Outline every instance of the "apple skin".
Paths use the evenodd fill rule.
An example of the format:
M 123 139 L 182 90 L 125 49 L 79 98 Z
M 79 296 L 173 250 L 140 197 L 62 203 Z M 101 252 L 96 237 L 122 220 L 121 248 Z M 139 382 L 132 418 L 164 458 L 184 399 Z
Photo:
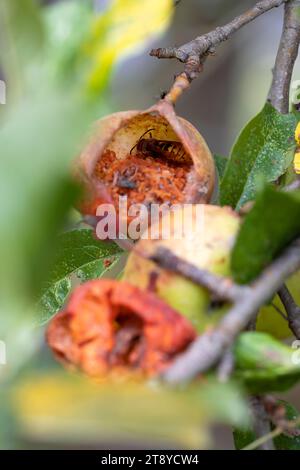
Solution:
M 184 231 L 181 238 L 177 239 L 178 230 L 182 225 L 182 209 L 178 209 L 175 213 L 171 212 L 171 217 L 168 222 L 171 228 L 171 233 L 168 239 L 140 239 L 135 249 L 129 256 L 125 269 L 123 279 L 141 288 L 151 290 L 191 321 L 199 332 L 203 331 L 209 326 L 215 324 L 223 313 L 227 310 L 227 306 L 215 310 L 209 314 L 210 298 L 210 293 L 204 288 L 196 285 L 183 277 L 161 268 L 137 253 L 151 254 L 159 247 L 166 247 L 175 254 L 198 267 L 223 276 L 230 276 L 230 253 L 238 231 L 240 223 L 239 217 L 231 208 L 208 205 L 196 205 L 190 205 L 188 218 L 194 222 L 193 230 Z M 196 212 L 200 207 L 200 223 L 194 224 L 197 219 Z M 156 224 L 157 230 L 161 231 L 161 227 Z

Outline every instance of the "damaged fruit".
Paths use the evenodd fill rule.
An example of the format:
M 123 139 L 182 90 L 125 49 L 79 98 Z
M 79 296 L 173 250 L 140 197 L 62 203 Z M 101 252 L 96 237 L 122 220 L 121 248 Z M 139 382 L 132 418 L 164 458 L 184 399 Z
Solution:
M 128 210 L 132 204 L 142 203 L 149 209 L 152 204 L 201 203 L 209 202 L 214 188 L 215 178 L 215 169 L 212 155 L 200 133 L 186 120 L 177 116 L 171 104 L 166 101 L 162 100 L 146 111 L 130 111 L 115 113 L 104 118 L 97 122 L 93 137 L 81 154 L 77 168 L 77 175 L 85 188 L 85 196 L 80 205 L 81 212 L 86 215 L 97 216 L 97 206 L 108 203 L 113 204 L 118 215 L 119 207 L 119 198 L 127 196 Z
M 126 282 L 121 282 L 114 280 L 103 279 L 90 281 L 76 288 L 65 310 L 59 313 L 51 320 L 47 332 L 47 340 L 57 359 L 68 365 L 76 366 L 89 375 L 96 377 L 102 377 L 113 371 L 137 372 L 146 376 L 153 376 L 164 370 L 173 360 L 176 355 L 185 350 L 188 345 L 194 340 L 196 333 L 191 324 L 183 317 L 154 295 L 148 292 L 144 292 Z
M 144 203 L 147 207 L 154 203 L 161 204 L 167 201 L 171 204 L 184 203 L 184 198 L 183 191 L 187 182 L 187 175 L 190 168 L 190 163 L 183 163 L 179 165 L 173 162 L 169 162 L 160 157 L 154 157 L 140 153 L 133 155 L 129 155 L 123 160 L 117 160 L 115 152 L 107 150 L 97 164 L 94 172 L 95 176 L 110 188 L 110 194 L 114 205 L 118 208 L 118 201 L 120 196 L 127 196 L 128 204 L 129 208 L 132 204 Z
M 285 314 L 286 316 L 285 309 L 278 295 L 276 295 L 272 300 L 270 304 L 262 307 L 259 312 L 257 320 L 257 330 L 268 333 L 279 339 L 285 339 L 293 336 L 293 334 L 289 327 L 288 321 L 284 318 Z M 300 283 L 300 278 L 299 271 L 293 275 L 287 280 L 286 284 L 294 299 L 297 304 L 300 304 L 300 291 L 299 287 Z

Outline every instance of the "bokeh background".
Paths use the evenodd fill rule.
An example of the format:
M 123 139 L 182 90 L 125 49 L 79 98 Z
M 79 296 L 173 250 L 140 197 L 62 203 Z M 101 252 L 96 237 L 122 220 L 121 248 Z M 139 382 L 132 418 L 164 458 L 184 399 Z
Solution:
M 204 73 L 196 80 L 177 105 L 177 112 L 193 123 L 203 134 L 213 152 L 226 156 L 241 129 L 264 105 L 271 81 L 272 72 L 282 29 L 282 8 L 277 8 L 270 11 L 242 29 L 218 49 L 215 56 L 206 61 Z M 148 49 L 173 45 L 180 45 L 228 21 L 256 2 L 248 0 L 182 0 L 177 4 L 171 26 L 162 36 L 151 43 L 147 49 L 124 61 L 116 67 L 111 87 L 112 106 L 115 110 L 147 108 L 158 99 L 161 93 L 169 88 L 174 75 L 183 68 L 175 60 L 159 60 L 148 55 Z M 110 0 L 94 0 L 95 10 L 100 11 L 105 9 Z M 294 79 L 299 79 L 300 67 L 299 63 L 295 66 Z M 44 1 L 44 3 L 57 3 L 62 0 Z

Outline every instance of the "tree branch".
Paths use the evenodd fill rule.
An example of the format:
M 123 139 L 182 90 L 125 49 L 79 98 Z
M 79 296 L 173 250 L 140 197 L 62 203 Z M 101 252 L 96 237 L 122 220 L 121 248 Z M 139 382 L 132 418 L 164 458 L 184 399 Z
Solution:
M 250 401 L 254 420 L 254 431 L 256 435 L 257 439 L 259 439 L 269 434 L 271 430 L 269 418 L 265 408 L 263 400 L 257 396 L 253 396 Z M 268 440 L 264 441 L 257 447 L 257 450 L 274 450 L 273 439 Z
M 217 377 L 219 381 L 219 382 L 226 383 L 229 379 L 234 369 L 235 364 L 235 360 L 234 355 L 230 347 L 225 353 L 220 362 L 217 372 Z
M 283 29 L 273 73 L 273 78 L 268 98 L 271 104 L 276 108 L 278 112 L 285 114 L 289 113 L 289 99 L 290 85 L 294 66 L 298 53 L 300 38 L 300 0 L 289 0 L 285 6 L 285 11 Z
M 293 297 L 285 284 L 279 291 L 278 293 L 281 301 L 284 306 L 288 316 L 288 320 L 289 326 L 291 330 L 294 334 L 296 338 L 300 339 L 300 308 L 295 302 Z
M 300 268 L 300 240 L 297 240 L 279 257 L 271 264 L 241 297 L 225 316 L 221 320 L 218 326 L 213 330 L 205 333 L 196 340 L 185 353 L 182 354 L 163 375 L 162 378 L 168 382 L 174 384 L 184 382 L 190 380 L 199 374 L 204 372 L 216 364 L 226 350 L 232 343 L 237 335 L 244 329 L 260 307 L 270 299 L 282 286 L 286 279 Z
M 174 58 L 185 63 L 184 73 L 179 75 L 184 78 L 189 82 L 196 78 L 202 70 L 202 66 L 207 56 L 215 51 L 215 48 L 228 39 L 237 31 L 264 13 L 284 3 L 289 0 L 261 0 L 253 7 L 244 13 L 238 16 L 228 23 L 223 26 L 219 27 L 208 33 L 198 37 L 191 41 L 179 47 L 170 47 L 155 49 L 151 49 L 150 55 L 159 58 Z
M 160 246 L 152 255 L 147 258 L 155 262 L 161 267 L 181 275 L 197 284 L 201 285 L 213 293 L 218 300 L 223 300 L 236 301 L 244 295 L 248 287 L 236 285 L 231 278 L 222 277 L 211 273 L 209 271 L 197 268 L 196 266 L 178 257 L 170 250 Z

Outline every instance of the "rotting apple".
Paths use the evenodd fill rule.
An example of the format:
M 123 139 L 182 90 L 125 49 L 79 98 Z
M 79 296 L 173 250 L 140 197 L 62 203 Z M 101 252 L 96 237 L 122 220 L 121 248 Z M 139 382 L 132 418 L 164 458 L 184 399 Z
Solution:
M 152 204 L 201 203 L 208 203 L 214 190 L 215 178 L 215 169 L 213 157 L 204 139 L 191 123 L 177 116 L 172 105 L 166 101 L 162 100 L 146 111 L 127 111 L 115 113 L 105 117 L 96 123 L 91 139 L 83 150 L 75 167 L 75 175 L 84 186 L 85 195 L 80 204 L 80 211 L 85 215 L 96 216 L 98 206 L 109 203 L 115 207 L 117 214 L 120 196 L 127 196 L 129 209 L 132 204 L 141 203 L 150 208 Z M 122 217 L 128 217 L 128 213 Z
M 134 374 L 140 374 L 148 377 L 157 375 L 170 365 L 176 356 L 187 348 L 196 336 L 196 332 L 189 321 L 156 296 L 131 284 L 110 279 L 96 279 L 85 283 L 75 289 L 64 310 L 60 312 L 52 318 L 48 326 L 46 335 L 48 343 L 56 358 L 67 367 L 76 367 L 91 376 L 100 378 L 115 373 L 119 376 L 125 373 Z

